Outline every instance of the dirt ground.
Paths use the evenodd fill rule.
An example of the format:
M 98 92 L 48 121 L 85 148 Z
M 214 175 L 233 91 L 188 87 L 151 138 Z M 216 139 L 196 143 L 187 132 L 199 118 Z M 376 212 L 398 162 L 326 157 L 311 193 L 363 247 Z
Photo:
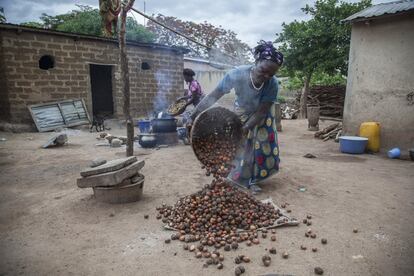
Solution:
M 96 157 L 112 159 L 124 156 L 124 148 L 97 147 L 96 133 L 90 133 L 86 130 L 70 131 L 70 144 L 62 148 L 44 149 L 38 148 L 52 134 L 48 133 L 28 133 L 16 134 L 0 132 L 7 141 L 0 143 L 0 275 L 234 275 L 233 257 L 237 254 L 249 255 L 253 262 L 246 264 L 246 275 L 261 275 L 271 273 L 293 275 L 314 275 L 314 266 L 321 266 L 326 275 L 414 275 L 414 162 L 388 159 L 382 155 L 347 155 L 339 153 L 339 144 L 314 139 L 312 132 L 306 131 L 306 121 L 283 121 L 283 132 L 279 134 L 281 161 L 281 172 L 262 185 L 264 191 L 258 198 L 271 197 L 276 204 L 289 203 L 292 216 L 302 220 L 308 213 L 313 216 L 312 228 L 319 236 L 315 239 L 305 238 L 304 233 L 309 227 L 302 225 L 277 229 L 277 242 L 263 239 L 260 245 L 247 248 L 243 243 L 237 251 L 226 254 L 223 271 L 212 267 L 202 269 L 202 261 L 195 259 L 192 253 L 183 250 L 180 242 L 164 243 L 164 239 L 170 236 L 171 232 L 164 230 L 161 222 L 157 220 L 155 207 L 163 203 L 172 204 L 180 197 L 196 191 L 212 180 L 204 175 L 190 147 L 182 145 L 156 150 L 136 149 L 136 155 L 147 162 L 143 170 L 145 175 L 144 198 L 139 202 L 121 205 L 112 205 L 95 202 L 91 189 L 79 189 L 75 182 L 80 170 Z M 271 245 L 278 249 L 277 255 L 272 255 L 271 267 L 261 265 L 261 257 Z M 317 159 L 307 159 L 301 156 L 307 153 L 315 154 Z M 290 252 L 289 259 L 283 259 L 280 254 L 284 251 Z M 122 129 L 112 129 L 111 134 L 123 134 Z M 320 243 L 320 237 L 328 238 L 327 246 Z M 301 251 L 300 244 L 306 245 L 309 250 Z M 318 252 L 312 253 L 310 247 L 318 247 Z M 300 187 L 306 187 L 305 192 L 298 191 Z M 353 228 L 359 228 L 359 233 L 353 233 Z M 144 219 L 144 214 L 149 214 L 149 219 Z

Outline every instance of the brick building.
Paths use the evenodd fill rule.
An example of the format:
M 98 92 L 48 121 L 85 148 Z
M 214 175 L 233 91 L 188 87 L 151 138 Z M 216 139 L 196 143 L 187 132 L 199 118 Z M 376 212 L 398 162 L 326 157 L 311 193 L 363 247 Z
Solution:
M 123 102 L 120 77 L 119 52 L 117 40 L 98 37 L 18 26 L 9 24 L 0 24 L 0 121 L 21 124 L 33 124 L 27 105 L 70 99 L 84 99 L 90 116 L 97 113 L 113 114 L 115 118 L 121 118 Z M 129 61 L 131 104 L 131 112 L 133 117 L 145 116 L 154 110 L 154 102 L 170 101 L 178 95 L 182 95 L 183 87 L 182 71 L 183 67 L 183 56 L 188 50 L 178 47 L 170 47 L 162 45 L 132 42 L 127 42 L 127 50 Z M 149 70 L 142 69 L 149 66 Z

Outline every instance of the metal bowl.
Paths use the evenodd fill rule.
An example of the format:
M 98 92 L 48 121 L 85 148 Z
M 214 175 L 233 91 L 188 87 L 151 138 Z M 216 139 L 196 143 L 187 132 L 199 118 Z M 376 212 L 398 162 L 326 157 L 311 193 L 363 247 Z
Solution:
M 152 148 L 156 146 L 157 144 L 157 137 L 153 134 L 139 134 L 138 137 L 138 141 L 140 145 L 144 148 Z
M 142 198 L 144 181 L 145 179 L 143 175 L 139 174 L 139 179 L 134 183 L 122 186 L 104 187 L 93 187 L 93 190 L 96 200 L 100 202 L 115 204 L 124 203 L 136 202 Z

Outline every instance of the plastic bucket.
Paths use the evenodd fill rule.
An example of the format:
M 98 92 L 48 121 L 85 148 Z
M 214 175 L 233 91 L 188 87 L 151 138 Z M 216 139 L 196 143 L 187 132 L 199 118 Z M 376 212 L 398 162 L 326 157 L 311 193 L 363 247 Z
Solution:
M 393 159 L 398 158 L 400 157 L 401 153 L 400 149 L 398 148 L 394 148 L 388 151 L 388 157 Z
M 139 129 L 140 133 L 148 133 L 150 132 L 151 122 L 148 120 L 142 120 L 137 122 L 137 125 Z
M 355 136 L 341 136 L 343 137 L 339 137 L 340 147 L 340 151 L 344 153 L 356 154 L 360 154 L 364 153 L 368 142 L 368 138 Z

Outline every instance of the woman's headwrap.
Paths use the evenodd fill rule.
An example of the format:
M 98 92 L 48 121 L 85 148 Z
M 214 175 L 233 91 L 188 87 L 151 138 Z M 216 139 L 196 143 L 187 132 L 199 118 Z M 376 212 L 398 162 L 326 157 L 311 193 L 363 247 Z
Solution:
M 254 48 L 254 57 L 256 61 L 265 60 L 269 60 L 274 62 L 281 66 L 283 62 L 283 54 L 276 50 L 276 49 L 271 41 L 265 42 L 267 41 L 262 40 L 257 44 L 259 45 Z

